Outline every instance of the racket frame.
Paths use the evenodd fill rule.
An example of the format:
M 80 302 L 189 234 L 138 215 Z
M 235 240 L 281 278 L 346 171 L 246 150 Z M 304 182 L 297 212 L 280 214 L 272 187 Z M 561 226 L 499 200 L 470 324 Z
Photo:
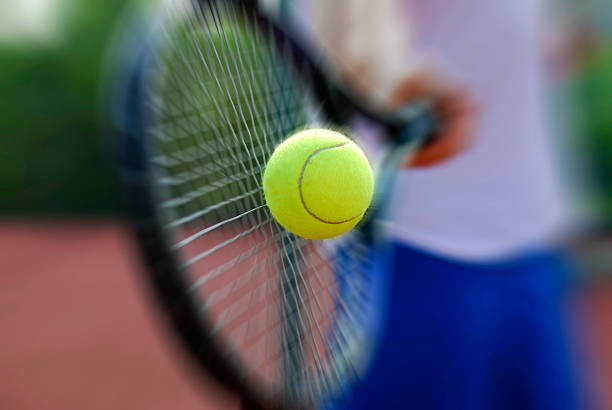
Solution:
M 121 114 L 113 116 L 113 125 L 119 141 L 119 165 L 126 212 L 147 267 L 147 276 L 175 332 L 200 369 L 204 370 L 223 386 L 240 394 L 246 408 L 301 408 L 305 403 L 288 403 L 285 396 L 269 397 L 245 377 L 238 362 L 227 355 L 217 339 L 206 330 L 214 328 L 203 316 L 193 298 L 188 297 L 190 285 L 179 267 L 180 262 L 171 248 L 171 241 L 163 227 L 164 219 L 156 205 L 161 195 L 154 181 L 154 171 L 148 159 L 152 151 L 146 140 L 144 102 L 148 96 L 144 82 L 147 59 L 152 42 L 150 38 L 131 59 L 131 70 L 126 73 L 120 93 L 115 96 L 113 111 Z M 391 188 L 394 175 L 401 158 L 416 148 L 432 130 L 434 122 L 427 104 L 410 106 L 391 114 L 382 113 L 343 87 L 339 80 L 329 76 L 306 49 L 286 30 L 262 12 L 256 0 L 193 0 L 201 7 L 215 7 L 224 2 L 241 8 L 259 28 L 271 33 L 274 40 L 279 46 L 291 48 L 291 63 L 298 73 L 307 73 L 314 95 L 321 104 L 326 117 L 336 124 L 346 124 L 355 115 L 360 115 L 375 123 L 383 125 L 394 144 L 402 149 L 392 150 L 378 181 L 378 197 L 381 204 Z M 360 227 L 369 246 L 374 246 L 376 241 L 376 221 L 383 211 L 381 207 L 376 207 Z

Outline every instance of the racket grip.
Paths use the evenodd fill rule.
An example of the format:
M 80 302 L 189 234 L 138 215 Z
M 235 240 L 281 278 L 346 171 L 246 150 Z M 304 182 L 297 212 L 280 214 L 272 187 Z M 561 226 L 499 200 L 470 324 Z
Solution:
M 394 185 L 399 166 L 405 157 L 433 141 L 436 137 L 439 123 L 436 119 L 431 101 L 427 100 L 422 100 L 403 107 L 393 113 L 392 120 L 395 125 L 389 128 L 389 135 L 392 139 L 393 147 L 387 155 L 380 169 L 376 184 L 374 202 L 366 217 L 366 222 L 359 228 L 363 235 L 363 242 L 369 246 L 374 246 L 377 239 L 376 234 L 376 224 L 383 219 L 386 207 Z
M 435 140 L 439 126 L 439 122 L 436 118 L 433 107 L 433 103 L 429 100 L 421 100 L 402 107 L 394 112 L 393 116 L 397 125 L 391 129 L 390 135 L 396 145 L 400 147 L 404 147 L 408 145 L 418 148 L 425 146 Z

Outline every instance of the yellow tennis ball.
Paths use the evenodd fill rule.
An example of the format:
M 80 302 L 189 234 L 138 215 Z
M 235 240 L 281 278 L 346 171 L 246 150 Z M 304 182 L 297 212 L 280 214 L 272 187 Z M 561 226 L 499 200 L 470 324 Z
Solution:
M 324 239 L 337 236 L 353 228 L 362 218 L 372 199 L 374 184 L 374 180 L 371 168 L 365 155 L 355 143 L 340 133 L 325 129 L 309 129 L 297 133 L 286 140 L 276 148 L 266 166 L 263 177 L 263 189 L 267 205 L 275 219 L 287 230 L 303 237 L 311 239 Z

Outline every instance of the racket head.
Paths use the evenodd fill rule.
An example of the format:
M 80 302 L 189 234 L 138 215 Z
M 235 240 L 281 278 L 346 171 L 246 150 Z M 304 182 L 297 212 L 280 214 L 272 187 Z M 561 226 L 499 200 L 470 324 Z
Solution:
M 177 334 L 198 365 L 218 381 L 242 395 L 249 402 L 275 407 L 305 407 L 344 396 L 367 362 L 371 350 L 370 313 L 376 309 L 372 296 L 376 278 L 362 233 L 354 231 L 337 240 L 311 241 L 292 235 L 276 223 L 265 206 L 260 182 L 265 163 L 275 146 L 298 129 L 328 124 L 335 111 L 327 108 L 332 95 L 337 99 L 342 93 L 330 91 L 326 100 L 321 91 L 334 85 L 316 79 L 320 74 L 296 43 L 251 7 L 251 2 L 222 1 L 174 2 L 166 7 L 142 47 L 133 57 L 119 97 L 115 125 L 121 136 L 121 167 L 128 211 L 148 266 L 147 274 Z

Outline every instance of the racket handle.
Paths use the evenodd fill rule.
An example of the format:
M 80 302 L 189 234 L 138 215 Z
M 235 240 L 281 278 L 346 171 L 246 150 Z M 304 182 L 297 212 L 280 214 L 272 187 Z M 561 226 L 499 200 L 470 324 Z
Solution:
M 421 147 L 428 144 L 435 139 L 439 125 L 434 112 L 433 103 L 429 100 L 421 100 L 416 102 L 409 104 L 395 111 L 393 115 L 397 125 L 390 130 L 390 134 L 396 145 L 401 149 L 408 146 L 412 147 L 413 149 Z M 420 141 L 416 147 L 412 145 L 416 141 Z
M 395 182 L 398 169 L 405 158 L 435 139 L 439 125 L 435 118 L 431 102 L 427 99 L 404 106 L 392 114 L 392 121 L 399 125 L 390 127 L 389 133 L 394 145 L 384 160 L 380 169 L 375 189 L 374 203 L 370 209 L 365 223 L 360 229 L 363 235 L 364 243 L 370 246 L 375 246 L 376 238 L 377 223 L 382 220 Z

